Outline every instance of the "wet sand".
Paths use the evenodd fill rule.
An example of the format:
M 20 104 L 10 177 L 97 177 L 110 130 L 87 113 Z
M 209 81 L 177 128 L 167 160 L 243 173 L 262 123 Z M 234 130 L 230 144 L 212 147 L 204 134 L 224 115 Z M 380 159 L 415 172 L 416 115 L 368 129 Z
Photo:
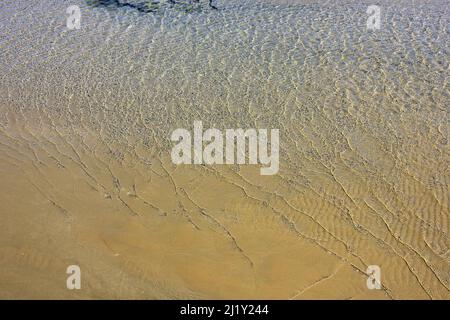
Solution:
M 384 3 L 383 28 L 375 33 L 366 31 L 366 2 L 308 1 L 274 6 L 274 0 L 260 3 L 229 1 L 216 12 L 186 13 L 170 10 L 155 14 L 140 14 L 132 10 L 93 8 L 80 1 L 5 1 L 0 6 L 0 298 L 125 299 L 450 299 L 449 226 L 450 181 L 448 135 L 448 6 L 442 1 Z M 194 120 L 202 120 L 205 128 L 280 128 L 280 172 L 275 176 L 260 176 L 259 166 L 239 165 L 172 165 L 170 133 L 177 128 L 191 128 Z M 82 8 L 82 29 L 67 30 L 65 8 L 76 3 Z M 82 271 L 82 290 L 66 289 L 66 267 L 78 264 Z M 368 290 L 366 268 L 376 264 L 382 269 L 382 290 Z

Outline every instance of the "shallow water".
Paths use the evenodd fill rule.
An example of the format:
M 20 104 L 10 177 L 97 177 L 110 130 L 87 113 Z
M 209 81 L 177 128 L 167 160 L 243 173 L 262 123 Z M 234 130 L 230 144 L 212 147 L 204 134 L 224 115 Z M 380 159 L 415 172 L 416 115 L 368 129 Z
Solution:
M 382 29 L 370 31 L 366 27 L 368 1 L 217 1 L 218 9 L 191 13 L 170 9 L 144 14 L 132 9 L 92 7 L 81 1 L 5 1 L 0 3 L 0 169 L 2 174 L 0 207 L 1 297 L 178 298 L 449 298 L 450 279 L 449 232 L 449 170 L 448 3 L 444 1 L 382 1 Z M 170 133 L 177 128 L 191 128 L 194 120 L 202 120 L 205 128 L 280 128 L 280 174 L 263 178 L 255 166 L 173 166 L 170 160 Z M 65 267 L 78 263 L 87 276 L 84 289 L 76 292 L 65 289 Z M 366 266 L 381 266 L 383 290 L 367 290 Z M 78 4 L 82 13 L 81 30 L 66 29 L 66 7 Z M 24 278 L 37 285 L 24 286 Z

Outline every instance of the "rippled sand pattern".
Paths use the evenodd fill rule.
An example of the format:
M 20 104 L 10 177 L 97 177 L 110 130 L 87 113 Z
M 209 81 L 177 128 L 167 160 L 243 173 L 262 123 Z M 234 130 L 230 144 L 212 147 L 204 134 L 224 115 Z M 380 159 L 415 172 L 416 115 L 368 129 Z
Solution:
M 0 298 L 227 298 L 450 299 L 449 185 L 449 7 L 447 1 L 382 1 L 382 28 L 378 31 L 366 31 L 367 6 L 372 3 L 361 1 L 218 1 L 219 10 L 188 14 L 173 10 L 143 15 L 131 9 L 91 8 L 82 1 L 46 1 L 4 0 L 0 1 Z M 260 176 L 258 166 L 174 166 L 170 160 L 170 133 L 177 128 L 192 128 L 193 120 L 202 120 L 205 128 L 280 128 L 280 173 L 274 176 Z M 75 264 L 82 268 L 82 290 L 66 290 L 66 267 Z M 66 29 L 66 7 L 77 3 L 82 9 L 82 30 Z M 369 265 L 380 265 L 382 273 L 382 290 L 368 290 L 366 270 Z

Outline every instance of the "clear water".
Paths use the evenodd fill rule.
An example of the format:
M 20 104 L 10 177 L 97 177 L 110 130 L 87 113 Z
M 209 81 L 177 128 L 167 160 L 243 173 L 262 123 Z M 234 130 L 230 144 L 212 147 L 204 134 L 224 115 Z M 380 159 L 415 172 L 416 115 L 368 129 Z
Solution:
M 163 157 L 171 150 L 170 133 L 177 128 L 191 128 L 194 120 L 202 120 L 205 127 L 230 128 L 279 128 L 281 133 L 280 175 L 275 185 L 263 182 L 259 185 L 269 193 L 265 201 L 277 208 L 277 194 L 295 201 L 303 197 L 315 203 L 299 202 L 298 211 L 288 215 L 301 226 L 303 234 L 336 253 L 336 243 L 344 243 L 349 251 L 364 255 L 364 240 L 371 239 L 387 252 L 401 256 L 403 265 L 428 296 L 444 297 L 450 286 L 449 243 L 449 83 L 449 1 L 377 1 L 382 9 L 381 29 L 373 31 L 366 29 L 368 1 L 217 1 L 218 9 L 190 13 L 169 9 L 145 15 L 131 8 L 92 7 L 81 1 L 21 1 L 3 0 L 0 5 L 0 135 L 11 145 L 12 126 L 21 123 L 40 138 L 30 144 L 41 143 L 53 129 L 67 137 L 78 152 L 97 149 L 99 141 L 91 144 L 88 135 L 98 136 L 102 144 L 112 149 L 112 158 L 119 163 L 146 163 L 137 150 L 142 147 L 155 156 Z M 80 5 L 82 15 L 81 30 L 67 30 L 65 9 L 72 4 Z

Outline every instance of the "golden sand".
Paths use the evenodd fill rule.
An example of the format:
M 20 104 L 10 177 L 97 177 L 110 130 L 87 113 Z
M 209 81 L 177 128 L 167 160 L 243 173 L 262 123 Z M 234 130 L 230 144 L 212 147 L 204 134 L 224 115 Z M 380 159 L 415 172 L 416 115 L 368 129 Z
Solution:
M 304 15 L 292 6 L 274 12 L 237 6 L 216 15 L 152 17 L 82 6 L 85 28 L 71 33 L 64 29 L 65 1 L 44 1 L 38 5 L 25 1 L 2 1 L 0 18 L 5 27 L 0 30 L 0 234 L 0 298 L 61 299 L 180 299 L 449 299 L 450 278 L 449 227 L 450 182 L 448 136 L 448 60 L 444 53 L 445 19 L 441 14 L 439 0 L 421 9 L 430 17 L 422 21 L 426 31 L 407 19 L 409 10 L 397 5 L 403 15 L 390 14 L 394 24 L 380 35 L 364 33 L 364 18 L 352 21 L 359 6 L 338 6 L 330 13 L 309 5 L 303 8 Z M 261 176 L 258 165 L 173 165 L 170 158 L 170 131 L 189 126 L 195 120 L 204 120 L 205 126 L 221 128 L 280 128 L 280 172 L 273 176 Z M 368 290 L 366 269 L 370 265 L 380 265 L 382 290 Z M 67 290 L 67 266 L 78 265 L 81 269 L 81 290 Z M 347 32 L 332 31 L 338 27 Z

